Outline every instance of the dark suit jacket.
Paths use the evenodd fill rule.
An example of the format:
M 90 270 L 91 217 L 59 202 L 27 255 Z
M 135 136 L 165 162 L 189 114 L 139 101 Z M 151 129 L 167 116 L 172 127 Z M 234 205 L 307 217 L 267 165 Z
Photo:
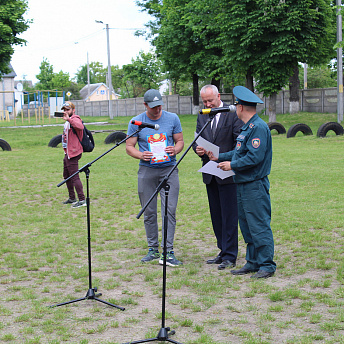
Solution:
M 236 145 L 236 139 L 240 132 L 240 130 L 244 124 L 238 117 L 236 113 L 229 112 L 227 113 L 221 113 L 218 123 L 214 140 L 211 130 L 211 123 L 209 123 L 201 135 L 203 138 L 216 145 L 220 147 L 220 153 L 226 152 L 230 151 L 234 149 Z M 209 115 L 203 115 L 199 114 L 197 120 L 196 132 L 198 133 L 209 119 Z M 221 178 L 215 177 L 218 184 L 226 184 L 233 183 L 233 178 L 231 177 L 222 180 Z M 203 181 L 205 184 L 209 184 L 214 176 L 209 174 L 203 173 Z M 207 154 L 201 157 L 204 166 L 209 160 Z M 194 152 L 197 146 L 197 145 L 196 142 L 193 146 Z M 225 103 L 222 105 L 227 106 Z

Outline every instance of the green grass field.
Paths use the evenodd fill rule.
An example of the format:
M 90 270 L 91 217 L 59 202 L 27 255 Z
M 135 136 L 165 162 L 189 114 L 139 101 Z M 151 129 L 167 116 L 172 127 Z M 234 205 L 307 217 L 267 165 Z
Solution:
M 118 147 L 92 165 L 89 179 L 90 197 L 93 287 L 98 287 L 102 299 L 127 309 L 122 311 L 91 299 L 55 308 L 48 306 L 61 302 L 84 297 L 89 286 L 86 208 L 75 209 L 61 204 L 68 197 L 65 185 L 56 187 L 62 180 L 63 149 L 47 147 L 51 138 L 62 133 L 62 126 L 13 127 L 13 122 L 0 122 L 0 137 L 11 145 L 12 151 L 0 151 L 0 186 L 1 194 L 0 217 L 0 343 L 29 344 L 37 343 L 118 344 L 156 336 L 161 326 L 162 269 L 157 262 L 142 265 L 140 260 L 147 250 L 142 218 L 135 218 L 141 209 L 136 189 L 138 161 L 126 155 L 124 144 Z M 205 188 L 198 170 L 202 164 L 191 149 L 179 166 L 181 190 L 177 216 L 175 251 L 177 258 L 183 261 L 184 266 L 167 269 L 166 325 L 177 332 L 171 339 L 185 344 L 272 343 L 344 343 L 344 223 L 343 208 L 344 138 L 331 132 L 323 139 L 316 137 L 317 128 L 323 123 L 336 120 L 336 114 L 299 113 L 295 115 L 277 115 L 277 120 L 288 129 L 292 124 L 305 123 L 312 128 L 314 136 L 303 136 L 302 132 L 291 138 L 273 132 L 273 162 L 271 175 L 272 225 L 275 241 L 275 258 L 277 269 L 275 276 L 266 280 L 253 281 L 247 276 L 232 276 L 227 270 L 218 271 L 216 267 L 205 264 L 205 260 L 218 253 L 211 225 Z M 96 120 L 110 122 L 107 126 L 87 125 L 90 130 L 125 130 L 130 117 L 113 118 L 82 118 L 87 124 Z M 112 147 L 103 143 L 109 132 L 98 132 L 94 134 L 97 148 L 91 153 L 84 153 L 79 166 L 92 161 Z M 192 141 L 196 124 L 196 116 L 181 116 L 186 149 Z M 245 263 L 245 245 L 240 234 L 237 267 Z M 80 176 L 86 190 L 85 173 Z M 17 120 L 17 126 L 29 124 Z M 53 119 L 50 124 L 64 123 Z

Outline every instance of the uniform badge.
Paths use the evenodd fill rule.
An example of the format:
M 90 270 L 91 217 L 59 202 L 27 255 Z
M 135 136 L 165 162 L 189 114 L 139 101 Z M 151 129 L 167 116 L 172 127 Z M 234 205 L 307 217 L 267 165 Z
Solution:
M 241 142 L 237 142 L 236 149 L 237 150 L 239 150 L 241 147 Z
M 252 124 L 251 122 L 249 125 L 249 128 L 253 128 L 254 126 L 253 122 Z
M 260 140 L 259 138 L 256 138 L 252 139 L 252 144 L 253 148 L 258 148 L 260 145 Z

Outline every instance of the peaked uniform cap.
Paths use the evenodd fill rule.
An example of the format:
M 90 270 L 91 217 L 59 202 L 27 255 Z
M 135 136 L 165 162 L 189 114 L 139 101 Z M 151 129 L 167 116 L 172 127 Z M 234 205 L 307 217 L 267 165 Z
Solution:
M 264 103 L 260 98 L 247 88 L 243 86 L 237 86 L 233 88 L 233 93 L 236 98 L 236 100 L 239 104 L 244 105 L 252 106 L 256 106 L 257 103 L 262 104 Z
M 159 91 L 154 89 L 149 89 L 144 95 L 144 102 L 151 108 L 153 108 L 160 105 L 164 105 L 163 100 L 162 102 L 162 97 Z

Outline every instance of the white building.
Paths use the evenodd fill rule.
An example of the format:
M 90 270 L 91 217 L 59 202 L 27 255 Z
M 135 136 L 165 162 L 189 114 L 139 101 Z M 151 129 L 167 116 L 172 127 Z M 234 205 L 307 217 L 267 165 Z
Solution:
M 7 111 L 10 115 L 13 113 L 15 105 L 15 96 L 14 79 L 16 75 L 10 63 L 10 65 L 9 66 L 11 70 L 10 74 L 5 74 L 2 76 L 2 80 L 0 80 L 0 116 L 6 116 Z

